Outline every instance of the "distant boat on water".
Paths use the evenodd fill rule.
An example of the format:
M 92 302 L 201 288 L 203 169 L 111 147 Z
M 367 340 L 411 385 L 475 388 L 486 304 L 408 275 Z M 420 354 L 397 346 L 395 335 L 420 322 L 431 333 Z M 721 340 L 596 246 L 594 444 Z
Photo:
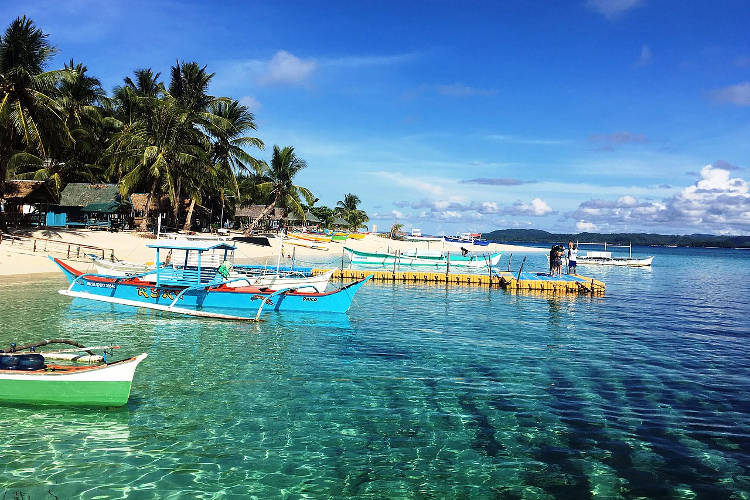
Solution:
M 473 268 L 485 268 L 489 266 L 496 266 L 499 262 L 502 253 L 465 255 L 444 253 L 440 251 L 418 250 L 395 253 L 386 252 L 363 252 L 345 246 L 345 250 L 354 264 L 390 266 L 396 264 L 402 266 L 430 266 L 443 268 L 450 264 L 450 266 Z
M 626 245 L 609 245 L 606 243 L 580 243 L 576 245 L 604 245 L 604 251 L 587 251 L 586 254 L 578 255 L 576 261 L 577 265 L 607 265 L 637 267 L 646 267 L 651 266 L 654 257 L 652 256 L 638 258 L 632 256 L 632 244 Z M 608 247 L 620 247 L 629 249 L 629 257 L 613 257 L 611 251 L 606 251 Z
M 467 245 L 488 246 L 490 242 L 486 240 L 481 239 L 481 233 L 461 233 L 460 235 L 454 236 L 445 236 L 444 238 L 446 242 Z

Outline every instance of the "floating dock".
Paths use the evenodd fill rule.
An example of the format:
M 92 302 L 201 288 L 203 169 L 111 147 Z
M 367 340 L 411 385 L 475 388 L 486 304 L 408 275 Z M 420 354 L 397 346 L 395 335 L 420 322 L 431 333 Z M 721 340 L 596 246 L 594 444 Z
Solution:
M 415 283 L 452 284 L 486 286 L 498 286 L 510 291 L 540 291 L 562 293 L 583 293 L 599 295 L 603 294 L 605 290 L 605 283 L 594 279 L 578 275 L 566 275 L 553 277 L 543 273 L 523 272 L 519 273 L 503 272 L 493 272 L 492 277 L 488 274 L 472 274 L 433 272 L 405 271 L 378 271 L 354 269 L 336 269 L 332 278 L 358 280 L 373 274 L 372 281 Z M 312 269 L 312 275 L 327 273 L 330 269 Z

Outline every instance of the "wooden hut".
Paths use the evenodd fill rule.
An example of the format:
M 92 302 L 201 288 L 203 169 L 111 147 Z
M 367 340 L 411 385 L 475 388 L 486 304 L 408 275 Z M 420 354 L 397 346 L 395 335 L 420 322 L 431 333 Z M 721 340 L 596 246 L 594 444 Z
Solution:
M 241 225 L 247 227 L 256 221 L 267 207 L 263 205 L 249 205 L 251 206 L 242 207 L 236 210 L 235 217 L 240 219 Z M 274 209 L 265 215 L 263 219 L 257 227 L 260 230 L 278 230 L 280 227 L 284 218 L 284 210 L 275 206 Z M 247 224 L 243 223 L 245 218 L 247 219 Z
M 169 229 L 182 229 L 184 225 L 185 219 L 191 201 L 190 198 L 183 198 L 180 202 L 179 219 L 175 221 L 174 212 L 174 208 L 171 200 L 168 195 L 161 195 L 150 200 L 149 221 L 149 225 L 154 224 L 160 214 L 162 217 L 162 231 L 166 231 Z M 134 193 L 129 196 L 132 204 L 132 214 L 135 227 L 139 227 L 146 215 L 146 201 L 148 198 L 148 193 Z M 193 225 L 203 228 L 208 226 L 208 222 L 210 210 L 202 205 L 196 204 L 193 213 Z
M 5 182 L 2 190 L 3 194 L 0 200 L 4 213 L 6 223 L 15 226 L 40 226 L 45 224 L 45 215 L 49 207 L 57 202 L 57 198 L 52 188 L 47 182 L 39 180 L 11 180 Z
M 122 198 L 117 185 L 113 184 L 70 183 L 63 190 L 60 196 L 59 204 L 51 209 L 47 214 L 47 226 L 77 227 L 122 228 L 130 226 L 131 205 L 129 201 Z

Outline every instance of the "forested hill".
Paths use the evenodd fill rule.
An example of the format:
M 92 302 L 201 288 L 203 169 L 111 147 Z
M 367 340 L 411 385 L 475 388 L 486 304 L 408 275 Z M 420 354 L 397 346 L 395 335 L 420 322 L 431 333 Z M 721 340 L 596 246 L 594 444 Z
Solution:
M 506 229 L 502 230 L 496 230 L 489 233 L 483 233 L 483 237 L 491 241 L 500 242 L 521 242 L 540 243 L 561 242 L 565 243 L 569 240 L 581 242 L 606 242 L 610 244 L 622 244 L 645 245 L 701 247 L 718 247 L 727 248 L 750 247 L 750 235 L 740 236 L 721 236 L 705 234 L 677 235 L 667 235 L 643 233 L 613 233 L 609 234 L 584 232 L 575 234 L 561 233 L 557 234 L 541 230 L 527 229 Z

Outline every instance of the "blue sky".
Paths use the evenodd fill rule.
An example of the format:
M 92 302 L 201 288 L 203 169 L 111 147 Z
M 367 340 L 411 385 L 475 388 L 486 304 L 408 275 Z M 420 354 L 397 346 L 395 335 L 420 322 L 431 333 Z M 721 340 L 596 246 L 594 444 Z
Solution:
M 434 234 L 516 227 L 563 231 L 587 230 L 750 234 L 750 36 L 747 31 L 750 7 L 748 1 L 690 2 L 663 0 L 579 0 L 567 2 L 457 2 L 436 0 L 419 2 L 174 2 L 12 1 L 0 5 L 6 26 L 16 15 L 27 14 L 46 32 L 59 51 L 49 69 L 59 67 L 71 57 L 87 65 L 109 91 L 136 68 L 150 67 L 166 76 L 176 60 L 195 60 L 216 74 L 210 91 L 242 100 L 253 110 L 266 151 L 253 153 L 268 160 L 272 144 L 291 145 L 308 164 L 298 182 L 312 189 L 322 204 L 332 206 L 348 192 L 356 193 L 379 231 L 396 222 Z

